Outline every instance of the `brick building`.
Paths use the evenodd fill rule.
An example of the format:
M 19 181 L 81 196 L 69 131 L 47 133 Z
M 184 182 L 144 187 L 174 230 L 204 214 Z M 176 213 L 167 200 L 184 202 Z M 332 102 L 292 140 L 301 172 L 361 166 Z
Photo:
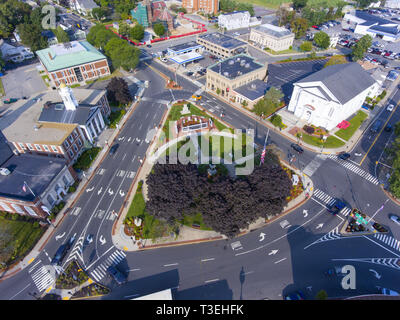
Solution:
M 249 39 L 249 41 L 257 44 L 264 48 L 268 48 L 277 51 L 281 51 L 289 49 L 293 44 L 294 39 L 295 35 L 287 29 L 269 24 L 264 24 L 257 27 L 251 29 Z
M 107 58 L 99 51 L 86 41 L 71 41 L 73 42 L 64 43 L 51 46 L 50 47 L 36 52 L 39 59 L 51 81 L 58 88 L 62 82 L 67 85 L 80 84 L 85 84 L 86 81 L 96 79 L 110 74 L 110 70 L 108 65 Z
M 219 9 L 219 0 L 182 0 L 182 7 L 186 9 L 188 13 L 192 13 L 200 11 L 201 12 L 208 14 L 213 14 L 213 15 L 217 14 L 217 13 Z
M 9 115 L 0 118 L 0 128 L 8 140 L 15 148 L 18 153 L 26 153 L 43 155 L 66 159 L 67 163 L 73 163 L 86 148 L 94 144 L 97 138 L 105 127 L 104 119 L 111 113 L 105 90 L 77 89 L 71 89 L 62 84 L 59 93 L 52 91 L 39 94 L 36 99 L 28 100 L 20 100 L 9 107 Z
M 40 156 L 24 154 L 19 155 L 15 155 L 10 148 L 6 139 L 0 130 L 0 211 L 4 211 L 29 216 L 36 218 L 46 218 L 53 206 L 59 203 L 67 193 L 68 188 L 74 183 L 76 176 L 72 168 L 67 167 L 65 159 L 46 158 Z
M 248 52 L 247 51 L 248 46 L 247 43 L 230 36 L 220 33 L 216 32 L 214 33 L 210 33 L 197 36 L 197 43 L 203 46 L 209 52 L 219 57 L 224 58 L 231 57 L 235 55 Z

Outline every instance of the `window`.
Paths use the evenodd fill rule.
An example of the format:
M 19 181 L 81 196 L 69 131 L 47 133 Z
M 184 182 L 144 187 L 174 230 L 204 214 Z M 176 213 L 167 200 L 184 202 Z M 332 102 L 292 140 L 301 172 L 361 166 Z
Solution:
M 67 187 L 69 184 L 69 179 L 64 175 L 62 179 L 63 179 L 64 185 Z
M 20 148 L 24 150 L 26 149 L 24 145 L 25 144 L 19 143 Z
M 50 205 L 53 206 L 53 205 L 55 202 L 55 201 L 51 194 L 50 193 L 47 197 L 47 200 Z
M 64 144 L 67 149 L 69 146 L 69 144 L 67 140 L 65 140 Z
M 50 152 L 50 151 L 47 145 L 43 145 L 45 151 Z
M 36 144 L 35 145 L 36 150 L 41 151 L 42 151 L 40 145 Z
M 72 151 L 73 150 L 69 150 L 68 152 L 71 158 L 73 158 L 74 154 Z
M 0 208 L 1 208 L 6 211 L 12 212 L 12 210 L 6 203 L 0 202 Z
M 68 138 L 71 143 L 74 141 L 72 140 L 74 140 L 72 135 L 71 134 Z
M 75 138 L 78 137 L 78 133 L 75 131 L 74 130 L 73 134 Z
M 30 150 L 34 150 L 34 149 L 31 144 L 27 144 L 28 149 Z
M 12 208 L 18 213 L 23 214 L 25 214 L 24 210 L 19 206 L 15 204 L 11 204 Z
M 82 146 L 82 143 L 80 138 L 79 137 L 77 141 L 79 146 Z
M 51 146 L 51 147 L 53 151 L 54 152 L 58 152 L 58 151 L 57 147 L 53 146 Z
M 24 206 L 25 210 L 32 216 L 34 217 L 38 217 L 38 216 L 32 208 L 28 206 Z
M 78 151 L 78 146 L 77 148 L 76 144 L 74 144 L 73 147 L 76 152 Z

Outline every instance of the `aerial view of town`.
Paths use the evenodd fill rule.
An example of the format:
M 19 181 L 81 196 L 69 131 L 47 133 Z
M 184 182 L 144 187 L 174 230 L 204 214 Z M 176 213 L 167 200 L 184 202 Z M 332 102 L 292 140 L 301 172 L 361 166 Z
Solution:
M 134 307 L 149 299 L 156 303 L 148 314 L 189 318 L 211 315 L 246 315 L 243 302 L 258 300 L 400 300 L 400 0 L 10 0 L 0 0 L 0 300 L 130 300 Z M 198 301 L 197 307 L 173 307 L 177 300 Z

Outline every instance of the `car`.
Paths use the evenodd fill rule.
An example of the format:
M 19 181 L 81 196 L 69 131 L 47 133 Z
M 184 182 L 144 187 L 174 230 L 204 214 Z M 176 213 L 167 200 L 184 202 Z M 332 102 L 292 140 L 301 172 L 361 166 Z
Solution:
M 338 157 L 343 160 L 348 160 L 346 159 L 350 158 L 351 155 L 348 153 L 340 153 Z
M 188 76 L 192 76 L 193 74 L 193 72 L 187 72 L 186 75 Z
M 297 144 L 292 143 L 291 146 L 295 151 L 301 154 L 304 152 L 303 148 L 302 148 Z
M 51 264 L 54 265 L 60 265 L 60 264 L 64 258 L 68 251 L 71 247 L 75 239 L 75 235 L 74 235 L 64 244 L 60 246 L 56 253 L 51 261 Z
M 338 199 L 335 199 L 335 200 L 332 204 L 328 206 L 328 212 L 329 212 L 333 215 L 335 215 L 339 213 L 342 209 L 346 207 L 346 204 L 342 201 Z
M 117 150 L 119 146 L 119 144 L 117 144 L 113 145 L 110 149 L 110 152 L 109 152 L 111 155 L 115 153 Z
M 391 132 L 392 131 L 392 127 L 389 123 L 385 128 L 385 130 L 384 128 L 385 132 Z
M 192 98 L 196 100 L 201 100 L 202 98 L 202 96 L 200 95 L 192 95 Z
M 148 48 L 152 48 L 152 47 L 149 43 L 147 46 Z
M 374 133 L 376 133 L 380 130 L 381 126 L 381 124 L 382 124 L 380 120 L 377 120 L 371 128 L 370 130 Z
M 13 103 L 19 100 L 15 98 L 9 98 L 9 99 L 2 101 L 6 104 L 8 104 Z
M 396 215 L 393 214 L 390 216 L 390 220 L 394 222 L 395 223 L 400 226 L 400 217 Z
M 166 58 L 162 58 L 161 61 L 163 62 L 167 62 L 168 60 Z
M 107 271 L 119 285 L 120 285 L 126 282 L 127 279 L 126 276 L 121 273 L 117 268 L 113 266 L 109 266 L 107 270 Z
M 386 109 L 386 110 L 390 112 L 393 111 L 394 107 L 394 105 L 393 104 L 389 104 Z
M 318 26 L 314 25 L 313 24 L 312 28 L 317 29 L 318 29 Z
M 385 295 L 394 296 L 400 296 L 400 294 L 397 292 L 396 291 L 385 288 L 381 288 L 381 294 Z
M 284 300 L 304 300 L 304 296 L 302 292 L 300 291 L 296 291 L 294 292 L 284 296 Z

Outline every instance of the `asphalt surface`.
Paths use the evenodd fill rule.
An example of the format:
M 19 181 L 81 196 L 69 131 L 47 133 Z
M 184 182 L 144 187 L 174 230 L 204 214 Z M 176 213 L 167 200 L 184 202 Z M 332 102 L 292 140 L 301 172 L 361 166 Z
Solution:
M 15 276 L 0 283 L 0 299 L 33 299 L 32 292 L 43 292 L 46 288 L 38 271 L 43 265 L 47 265 L 59 246 L 76 233 L 75 243 L 63 263 L 75 257 L 86 269 L 93 278 L 98 277 L 100 282 L 112 288 L 112 293 L 101 299 L 128 299 L 172 287 L 175 299 L 281 299 L 286 294 L 300 289 L 309 300 L 321 289 L 325 289 L 330 297 L 341 297 L 378 292 L 380 286 L 400 291 L 400 284 L 393 281 L 398 274 L 400 267 L 396 264 L 400 256 L 396 239 L 400 239 L 399 228 L 392 225 L 387 219 L 388 214 L 398 212 L 398 206 L 389 201 L 376 181 L 332 157 L 318 155 L 307 150 L 293 164 L 302 170 L 309 172 L 314 184 L 314 196 L 302 206 L 265 227 L 238 238 L 184 246 L 163 248 L 139 252 L 120 252 L 111 243 L 112 210 L 119 210 L 123 201 L 122 193 L 126 192 L 132 182 L 132 172 L 137 172 L 140 162 L 148 146 L 142 141 L 147 134 L 160 120 L 165 110 L 165 104 L 157 101 L 188 98 L 198 90 L 198 86 L 177 75 L 178 83 L 185 88 L 180 91 L 163 90 L 164 84 L 157 74 L 143 64 L 135 75 L 138 79 L 151 81 L 142 100 L 122 130 L 115 142 L 120 144 L 115 154 L 107 156 L 98 169 L 96 174 L 82 195 L 37 259 L 28 267 Z M 347 238 L 337 234 L 349 211 L 333 216 L 327 212 L 326 207 L 333 197 L 343 199 L 349 208 L 357 207 L 391 229 L 387 242 L 372 235 Z M 202 93 L 202 105 L 217 117 L 224 111 L 224 120 L 237 128 L 256 130 L 256 143 L 263 144 L 268 129 L 242 113 L 206 93 Z M 342 289 L 340 277 L 326 278 L 323 273 L 329 268 L 351 264 L 356 268 L 357 275 L 356 288 L 347 290 Z M 128 275 L 128 283 L 118 286 L 103 272 L 109 261 L 114 261 L 118 268 Z M 290 151 L 290 142 L 271 129 L 268 142 L 275 145 L 285 154 Z M 152 66 L 171 77 L 175 75 L 158 64 L 151 62 Z M 80 251 L 88 234 L 94 234 L 94 240 Z M 371 155 L 379 152 L 371 148 Z M 393 113 L 397 116 L 400 112 L 396 109 Z M 397 102 L 399 97 L 395 95 L 393 99 Z

